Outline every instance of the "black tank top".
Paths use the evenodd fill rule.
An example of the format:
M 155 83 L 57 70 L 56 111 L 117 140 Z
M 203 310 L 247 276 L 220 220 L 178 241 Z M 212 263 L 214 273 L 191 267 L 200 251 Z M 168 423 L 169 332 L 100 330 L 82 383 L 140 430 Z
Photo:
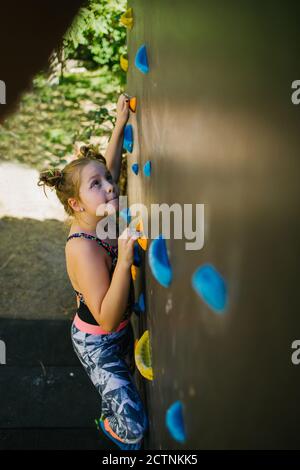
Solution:
M 67 242 L 68 241 L 73 238 L 77 238 L 82 237 L 93 240 L 96 240 L 99 245 L 104 247 L 109 254 L 112 258 L 112 265 L 110 273 L 110 278 L 112 278 L 113 272 L 115 268 L 117 260 L 118 254 L 118 247 L 113 247 L 103 240 L 102 240 L 95 236 L 82 232 L 78 232 L 71 235 L 67 238 Z M 94 325 L 99 325 L 90 311 L 84 299 L 83 294 L 79 292 L 73 288 L 77 296 L 80 301 L 79 307 L 77 309 L 77 313 L 80 319 L 85 322 Z M 131 276 L 129 296 L 127 306 L 121 321 L 128 319 L 131 315 L 134 302 L 134 289 L 132 277 Z

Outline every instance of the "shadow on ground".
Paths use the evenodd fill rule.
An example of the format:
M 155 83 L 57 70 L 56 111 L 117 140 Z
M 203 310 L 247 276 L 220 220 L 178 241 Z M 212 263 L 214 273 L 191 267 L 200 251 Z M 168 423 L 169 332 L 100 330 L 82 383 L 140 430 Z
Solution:
M 5 217 L 0 220 L 0 283 L 1 287 L 0 308 L 0 318 L 29 319 L 58 319 L 63 320 L 72 318 L 76 308 L 76 300 L 65 268 L 65 243 L 70 229 L 61 222 L 56 220 L 51 220 L 40 221 L 32 219 L 21 219 L 9 217 Z
M 0 339 L 5 345 L 5 362 L 0 369 L 1 409 L 0 416 L 0 449 L 109 449 L 115 446 L 96 429 L 95 418 L 100 418 L 101 400 L 73 350 L 70 334 L 71 323 L 76 309 L 76 301 L 66 271 L 64 253 L 65 242 L 69 229 L 62 223 L 55 220 L 38 221 L 31 219 L 20 219 L 5 217 L 0 220 L 0 282 L 1 286 L 0 307 Z

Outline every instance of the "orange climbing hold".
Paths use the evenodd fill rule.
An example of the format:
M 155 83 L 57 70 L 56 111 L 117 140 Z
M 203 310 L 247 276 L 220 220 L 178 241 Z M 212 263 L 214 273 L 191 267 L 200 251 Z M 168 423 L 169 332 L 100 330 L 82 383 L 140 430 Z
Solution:
M 146 251 L 148 242 L 147 236 L 146 238 L 144 235 L 137 239 L 137 241 L 143 250 Z M 144 233 L 143 224 L 141 219 L 136 226 L 136 230 L 142 233 Z
M 129 107 L 132 112 L 136 112 L 136 109 L 137 101 L 136 97 L 132 97 L 131 99 L 130 97 L 129 106 Z
M 137 240 L 142 249 L 145 251 L 147 250 L 147 243 L 148 241 L 146 237 L 142 237 Z

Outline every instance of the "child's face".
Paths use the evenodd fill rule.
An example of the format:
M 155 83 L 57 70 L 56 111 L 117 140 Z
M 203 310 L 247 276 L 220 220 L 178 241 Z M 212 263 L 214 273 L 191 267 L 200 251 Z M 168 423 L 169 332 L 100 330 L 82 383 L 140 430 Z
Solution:
M 83 168 L 81 175 L 81 184 L 80 186 L 79 195 L 86 212 L 92 215 L 96 215 L 97 208 L 102 204 L 105 210 L 105 205 L 109 203 L 109 206 L 106 211 L 110 214 L 118 209 L 119 200 L 118 202 L 119 190 L 117 185 L 114 181 L 110 173 L 104 165 L 104 164 L 97 162 L 91 162 Z

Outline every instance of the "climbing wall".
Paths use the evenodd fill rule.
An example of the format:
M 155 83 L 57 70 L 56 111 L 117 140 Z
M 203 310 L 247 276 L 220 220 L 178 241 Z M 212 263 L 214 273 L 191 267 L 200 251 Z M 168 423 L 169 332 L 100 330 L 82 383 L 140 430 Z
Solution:
M 133 8 L 133 27 L 128 29 L 128 51 L 127 94 L 137 97 L 137 109 L 130 117 L 133 133 L 133 146 L 127 154 L 129 203 L 144 203 L 149 211 L 149 227 L 151 204 L 180 204 L 183 212 L 184 204 L 204 204 L 204 246 L 197 250 L 186 250 L 187 238 L 176 239 L 171 235 L 164 246 L 152 249 L 152 268 L 149 261 L 152 239 L 143 253 L 143 266 L 138 268 L 136 285 L 145 295 L 145 312 L 140 312 L 139 334 L 149 329 L 154 380 L 142 378 L 146 393 L 150 425 L 147 447 L 153 449 L 299 448 L 298 426 L 299 418 L 300 367 L 291 363 L 292 342 L 300 337 L 299 290 L 300 187 L 299 183 L 300 107 L 291 103 L 291 83 L 300 77 L 300 63 L 298 57 L 300 4 L 295 2 L 238 2 L 131 0 L 128 6 Z M 159 275 L 169 277 L 166 286 L 159 282 Z M 145 56 L 135 56 L 143 44 Z M 149 70 L 140 69 L 147 61 Z

